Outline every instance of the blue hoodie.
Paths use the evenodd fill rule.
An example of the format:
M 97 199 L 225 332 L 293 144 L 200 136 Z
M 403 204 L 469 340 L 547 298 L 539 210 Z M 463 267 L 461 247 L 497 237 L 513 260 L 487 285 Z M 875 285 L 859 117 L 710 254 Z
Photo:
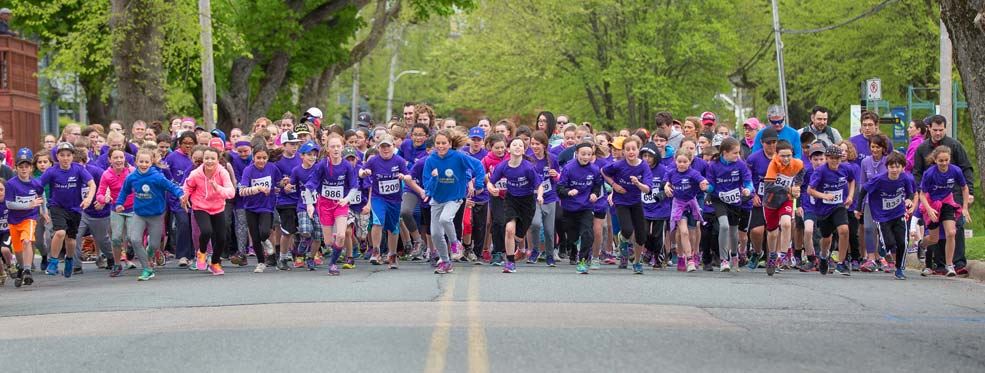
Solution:
M 117 200 L 117 205 L 123 205 L 130 193 L 134 193 L 133 208 L 135 215 L 144 217 L 155 216 L 163 214 L 167 205 L 164 193 L 168 192 L 172 195 L 177 198 L 183 195 L 182 189 L 170 181 L 159 171 L 155 168 L 149 168 L 147 172 L 143 173 L 137 170 L 129 174 L 125 180 L 122 188 Z
M 451 149 L 442 157 L 435 151 L 426 159 L 422 175 L 426 193 L 434 202 L 439 203 L 464 199 L 467 193 L 467 184 L 470 179 L 477 180 L 474 187 L 477 191 L 484 188 L 485 173 L 480 163 L 475 161 L 471 156 L 460 151 Z M 438 171 L 438 177 L 431 176 L 434 170 Z

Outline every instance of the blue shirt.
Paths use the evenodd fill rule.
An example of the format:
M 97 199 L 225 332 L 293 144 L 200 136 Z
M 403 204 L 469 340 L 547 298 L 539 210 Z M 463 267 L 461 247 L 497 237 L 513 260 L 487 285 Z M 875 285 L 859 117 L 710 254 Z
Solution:
M 785 125 L 778 133 L 779 140 L 784 140 L 790 143 L 793 148 L 793 156 L 799 160 L 802 156 L 802 147 L 800 139 L 800 134 L 794 129 L 787 125 Z M 754 140 L 754 144 L 751 151 L 755 152 L 762 149 L 761 137 L 763 132 L 761 129 L 757 134 Z

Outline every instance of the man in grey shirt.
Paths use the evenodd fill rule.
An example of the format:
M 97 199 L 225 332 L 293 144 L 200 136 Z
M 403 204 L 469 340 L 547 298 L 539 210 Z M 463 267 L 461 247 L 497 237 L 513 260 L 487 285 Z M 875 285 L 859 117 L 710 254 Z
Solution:
M 828 125 L 829 115 L 829 110 L 822 106 L 814 106 L 811 111 L 811 124 L 806 127 L 802 128 L 798 131 L 802 135 L 806 130 L 815 135 L 815 141 L 819 141 L 826 147 L 836 144 L 842 141 L 842 137 L 838 130 Z

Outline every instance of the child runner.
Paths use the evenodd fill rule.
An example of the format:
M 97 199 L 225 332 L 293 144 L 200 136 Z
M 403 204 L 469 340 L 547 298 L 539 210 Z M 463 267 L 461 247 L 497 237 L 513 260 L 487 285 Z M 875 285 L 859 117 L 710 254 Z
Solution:
M 99 185 L 96 195 L 97 203 L 113 205 L 110 217 L 111 229 L 111 242 L 113 250 L 112 262 L 116 264 L 111 266 L 110 277 L 117 277 L 122 274 L 124 267 L 121 261 L 127 230 L 131 224 L 127 224 L 133 217 L 133 195 L 128 196 L 124 203 L 124 212 L 117 212 L 115 208 L 115 202 L 128 175 L 133 172 L 134 167 L 126 163 L 125 152 L 121 149 L 110 150 L 109 158 L 110 168 L 105 171 L 100 179 Z
M 53 232 L 49 262 L 46 271 L 48 275 L 57 275 L 58 256 L 62 252 L 63 244 L 66 249 L 64 273 L 65 278 L 71 277 L 73 270 L 73 256 L 71 250 L 74 250 L 82 209 L 88 208 L 94 197 L 96 186 L 89 172 L 80 164 L 74 163 L 75 153 L 75 147 L 70 143 L 58 143 L 55 149 L 59 165 L 49 168 L 39 179 L 40 185 L 50 187 L 49 209 L 53 225 Z
M 105 203 L 101 203 L 97 201 L 82 211 L 78 233 L 80 237 L 91 235 L 99 252 L 98 256 L 106 258 L 107 262 L 115 262 L 112 258 L 112 253 L 110 239 L 110 208 L 107 208 Z M 88 153 L 84 148 L 77 146 L 88 140 L 80 138 L 77 142 L 76 163 L 82 164 L 92 177 L 95 184 L 98 185 L 104 171 L 101 167 L 89 162 Z M 81 272 L 81 255 L 83 240 L 77 240 L 74 249 L 76 264 L 76 271 Z
M 234 226 L 237 249 L 237 254 L 230 257 L 230 262 L 235 265 L 244 266 L 248 264 L 248 246 L 250 242 L 248 226 L 244 207 L 243 203 L 245 196 L 241 196 L 237 194 L 234 200 L 233 212 L 234 218 Z M 234 173 L 231 177 L 238 181 L 247 167 L 253 162 L 252 157 L 252 148 L 249 140 L 242 138 L 234 144 L 235 154 L 229 154 L 229 162 L 232 166 Z
M 317 195 L 317 202 L 307 204 L 306 209 L 309 217 L 314 218 L 317 205 L 318 218 L 322 226 L 323 238 L 331 242 L 332 255 L 329 262 L 329 276 L 336 276 L 341 274 L 337 264 L 338 259 L 342 253 L 345 241 L 347 218 L 349 214 L 348 204 L 355 198 L 354 194 L 358 192 L 357 168 L 342 159 L 342 138 L 335 134 L 330 134 L 328 140 L 328 157 L 320 161 L 304 186 L 310 194 Z
M 275 183 L 281 179 L 280 171 L 275 167 L 268 164 L 270 151 L 261 143 L 256 143 L 253 149 L 253 163 L 244 170 L 239 182 L 239 195 L 243 198 L 243 202 L 249 234 L 255 247 L 254 251 L 256 255 L 258 263 L 253 273 L 262 273 L 266 268 L 266 255 L 271 255 L 274 251 L 273 245 L 268 239 L 270 235 L 274 208 Z
M 541 172 L 544 199 L 543 204 L 538 204 L 531 224 L 530 230 L 532 245 L 532 252 L 526 263 L 536 263 L 540 254 L 538 250 L 541 246 L 541 228 L 543 228 L 543 235 L 544 239 L 543 246 L 547 264 L 550 268 L 555 266 L 555 223 L 557 211 L 558 194 L 551 185 L 559 180 L 557 154 L 548 154 L 548 136 L 542 131 L 535 131 L 531 137 L 530 144 L 533 154 L 531 161 L 536 170 Z M 577 253 L 564 253 L 570 256 L 572 261 L 576 260 Z M 568 247 L 574 248 L 573 244 Z
M 783 139 L 776 144 L 776 154 L 771 161 L 764 179 L 764 215 L 766 224 L 768 257 L 766 271 L 768 276 L 773 276 L 779 263 L 778 252 L 786 253 L 790 245 L 793 214 L 793 201 L 799 197 L 801 184 L 803 179 L 803 162 L 799 159 L 794 159 L 792 145 Z
M 582 143 L 576 146 L 576 161 L 567 163 L 562 171 L 557 187 L 558 194 L 563 197 L 561 201 L 561 206 L 565 213 L 567 233 L 566 238 L 572 247 L 580 238 L 580 246 L 578 250 L 578 261 L 576 272 L 582 274 L 588 274 L 588 264 L 594 244 L 593 222 L 594 218 L 594 205 L 601 193 L 602 185 L 602 179 L 601 174 L 597 166 L 591 163 L 595 153 L 594 146 L 589 143 Z M 553 255 L 548 253 L 548 261 L 553 263 Z
M 232 198 L 235 194 L 235 188 L 226 169 L 218 164 L 219 154 L 217 150 L 211 147 L 204 150 L 203 155 L 203 164 L 191 172 L 184 182 L 184 195 L 180 198 L 184 208 L 192 210 L 199 229 L 199 250 L 197 257 L 196 266 L 199 271 L 206 271 L 206 253 L 209 242 L 211 241 L 213 250 L 210 264 L 207 269 L 215 276 L 224 274 L 221 264 L 221 254 L 226 245 L 225 241 L 227 224 L 224 212 L 225 208 L 225 201 Z
M 720 265 L 720 272 L 729 272 L 732 266 L 738 263 L 732 263 L 732 257 L 737 259 L 739 248 L 738 232 L 748 223 L 749 210 L 743 206 L 747 203 L 753 189 L 749 168 L 740 157 L 741 150 L 739 142 L 732 138 L 725 138 L 719 146 L 719 153 L 717 159 L 713 159 L 706 175 L 709 183 L 707 191 L 710 195 L 715 212 L 715 218 L 718 224 L 718 241 Z
M 643 209 L 647 227 L 647 237 L 645 247 L 655 257 L 654 270 L 660 267 L 661 258 L 660 254 L 663 250 L 664 232 L 667 221 L 670 215 L 670 204 L 671 200 L 667 198 L 660 188 L 651 188 L 651 192 L 642 194 Z M 666 139 L 660 131 L 655 131 L 654 141 L 643 146 L 640 152 L 641 156 L 647 163 L 651 170 L 652 180 L 650 185 L 663 185 L 667 170 L 667 164 L 662 161 Z
M 647 237 L 646 222 L 644 218 L 642 202 L 642 196 L 651 192 L 652 178 L 651 167 L 638 157 L 642 141 L 636 136 L 624 139 L 621 144 L 623 158 L 602 168 L 601 172 L 605 181 L 611 185 L 614 193 L 610 196 L 611 204 L 615 206 L 622 236 L 627 243 L 632 239 L 635 244 L 633 248 L 633 269 L 635 274 L 642 274 L 641 256 Z M 626 252 L 622 253 L 624 258 L 628 256 Z
M 8 224 L 12 249 L 17 262 L 16 272 L 13 276 L 15 280 L 15 287 L 33 284 L 31 269 L 34 258 L 32 243 L 36 239 L 35 234 L 40 207 L 44 202 L 44 189 L 38 180 L 31 177 L 33 170 L 33 154 L 29 148 L 21 148 L 17 153 L 15 160 L 17 177 L 6 182 L 5 187 L 4 201 L 8 212 Z
M 153 254 L 159 247 L 164 226 L 163 216 L 166 205 L 165 191 L 179 198 L 183 195 L 183 191 L 171 182 L 157 169 L 151 167 L 154 157 L 153 151 L 141 149 L 135 159 L 136 171 L 128 175 L 116 200 L 115 212 L 122 213 L 125 209 L 124 204 L 130 194 L 134 195 L 133 201 L 135 217 L 130 221 L 129 234 L 129 242 L 137 257 L 143 270 L 137 281 L 146 281 L 155 277 L 155 272 L 148 266 L 148 256 Z M 147 233 L 147 246 L 142 245 L 145 229 Z
M 802 192 L 797 213 L 803 219 L 803 244 L 805 253 L 807 256 L 807 261 L 800 266 L 799 271 L 804 272 L 812 272 L 818 270 L 818 261 L 816 256 L 815 243 L 815 231 L 817 219 L 814 206 L 819 201 L 808 193 Z M 818 168 L 825 167 L 825 146 L 818 142 L 810 146 L 807 153 L 810 158 L 810 163 L 805 166 L 804 179 L 802 185 L 802 191 L 807 189 L 814 172 Z
M 452 252 L 459 252 L 461 249 L 454 225 L 454 218 L 465 198 L 484 188 L 479 183 L 475 183 L 479 187 L 473 187 L 473 180 L 485 180 L 485 174 L 480 164 L 463 152 L 455 150 L 463 145 L 467 141 L 462 134 L 449 130 L 441 130 L 434 136 L 435 150 L 426 160 L 422 172 L 423 179 L 430 206 L 431 231 L 432 243 L 437 250 L 439 261 L 435 270 L 436 274 L 452 273 L 452 267 L 449 255 L 449 244 Z
M 371 209 L 369 202 L 371 193 L 370 189 L 371 185 L 369 178 L 358 178 L 357 187 L 349 204 L 349 210 L 347 218 L 347 224 L 352 229 L 346 228 L 346 239 L 343 256 L 344 258 L 343 269 L 355 269 L 354 257 L 358 256 L 361 251 L 372 265 L 380 265 L 379 255 L 372 250 L 368 244 L 368 232 L 370 227 Z M 360 158 L 355 148 L 345 147 L 342 152 L 342 158 L 358 171 L 362 166 L 364 160 Z M 369 148 L 364 155 L 366 162 L 377 154 L 377 149 Z
M 479 259 L 484 251 L 488 249 L 488 242 L 486 239 L 487 232 L 488 208 L 490 197 L 487 191 L 483 188 L 472 196 L 467 202 L 471 212 L 471 224 L 472 230 L 470 235 L 466 235 L 463 240 L 465 248 L 467 252 L 467 259 L 473 262 L 474 266 L 483 264 Z M 470 143 L 467 147 L 466 153 L 481 162 L 489 152 L 484 147 L 484 142 L 486 133 L 484 129 L 477 126 L 469 130 L 469 135 Z M 484 180 L 479 181 L 484 184 Z
M 505 251 L 505 220 L 504 216 L 505 208 L 505 180 L 501 180 L 496 186 L 495 190 L 488 187 L 487 193 L 490 195 L 489 206 L 490 228 L 490 234 L 493 247 L 490 263 L 495 266 L 502 265 L 502 256 Z M 483 158 L 482 163 L 483 168 L 488 180 L 496 166 L 502 162 L 509 159 L 509 155 L 506 151 L 506 142 L 505 138 L 502 134 L 496 133 L 486 137 L 486 147 L 489 148 L 489 153 Z
M 752 198 L 752 209 L 750 213 L 749 228 L 749 239 L 752 244 L 753 252 L 748 256 L 749 260 L 748 267 L 751 271 L 758 268 L 761 257 L 762 259 L 765 228 L 765 219 L 763 207 L 764 189 L 765 185 L 763 180 L 774 155 L 778 138 L 777 131 L 771 127 L 761 130 L 760 141 L 762 148 L 750 154 L 746 161 L 751 171 L 753 186 L 756 191 Z
M 598 199 L 593 205 L 593 235 L 595 238 L 593 242 L 592 255 L 590 270 L 600 270 L 603 253 L 601 249 L 605 248 L 605 255 L 609 255 L 612 247 L 612 239 L 611 218 L 608 213 L 610 206 L 608 202 L 608 195 L 611 194 L 611 186 L 605 183 L 603 178 L 602 186 Z M 596 135 L 595 150 L 592 164 L 600 170 L 614 161 L 610 153 L 609 143 L 611 136 L 605 132 Z
M 679 233 L 679 240 L 685 260 L 687 272 L 694 272 L 696 268 L 692 255 L 692 241 L 689 235 L 687 222 L 688 218 L 686 214 L 702 223 L 701 211 L 696 197 L 700 192 L 707 189 L 708 183 L 704 177 L 696 170 L 691 167 L 691 161 L 694 156 L 690 150 L 686 149 L 674 154 L 676 169 L 668 170 L 665 180 L 664 191 L 668 197 L 673 197 L 670 221 L 671 238 L 675 238 L 675 233 Z
M 850 276 L 850 269 L 847 264 L 848 238 L 849 234 L 847 205 L 851 204 L 854 198 L 855 184 L 855 175 L 852 169 L 841 163 L 844 152 L 838 145 L 832 145 L 825 150 L 826 165 L 814 170 L 809 186 L 808 193 L 817 200 L 814 207 L 822 237 L 821 244 L 823 253 L 819 259 L 818 271 L 823 275 L 828 274 L 828 257 L 832 244 L 832 235 L 836 230 L 838 234 L 838 251 L 839 257 L 836 264 L 836 272 L 845 276 Z
M 861 272 L 871 272 L 876 271 L 878 267 L 890 273 L 889 263 L 881 256 L 879 251 L 880 241 L 879 237 L 880 229 L 878 222 L 873 220 L 873 213 L 870 209 L 870 205 L 860 199 L 858 203 L 864 209 L 857 209 L 855 215 L 863 222 L 864 240 L 866 255 L 866 260 L 860 267 Z M 888 147 L 889 138 L 881 134 L 869 137 L 869 147 L 871 155 L 861 160 L 858 185 L 863 186 L 876 176 L 887 172 L 887 155 L 892 151 Z M 887 246 L 886 256 L 893 254 Z
M 301 191 L 296 207 L 296 211 L 298 223 L 298 231 L 300 238 L 298 252 L 305 254 L 305 265 L 310 272 L 316 269 L 315 255 L 321 250 L 322 230 L 316 211 L 313 216 L 307 216 L 306 205 L 315 201 L 314 196 L 305 189 L 304 184 L 313 172 L 315 164 L 318 158 L 319 148 L 315 142 L 309 141 L 301 145 L 299 151 L 301 160 L 301 164 L 292 171 L 290 177 L 290 184 L 292 189 L 296 189 Z
M 407 168 L 407 161 L 395 154 L 394 140 L 390 134 L 384 134 L 378 142 L 377 147 L 379 154 L 369 159 L 358 174 L 360 178 L 369 178 L 371 182 L 371 198 L 369 203 L 373 212 L 371 238 L 375 257 L 381 250 L 383 230 L 387 230 L 387 262 L 390 269 L 398 269 L 397 243 L 399 236 L 399 218 L 402 199 L 401 189 L 401 182 L 406 182 L 415 193 L 421 193 L 420 189 L 412 179 Z
M 278 170 L 282 178 L 277 183 L 280 190 L 277 196 L 276 210 L 280 223 L 280 238 L 279 242 L 280 250 L 277 266 L 279 270 L 291 270 L 291 250 L 294 245 L 294 237 L 297 232 L 297 208 L 299 193 L 292 185 L 289 189 L 291 172 L 301 164 L 301 160 L 297 153 L 301 140 L 290 130 L 281 134 L 280 139 L 282 151 L 279 158 L 273 164 Z M 295 260 L 299 266 L 303 265 L 300 254 Z
M 505 245 L 507 260 L 503 265 L 503 273 L 516 273 L 515 258 L 517 240 L 522 240 L 530 225 L 538 204 L 543 203 L 543 189 L 541 176 L 542 172 L 536 170 L 532 164 L 524 158 L 526 150 L 522 139 L 518 137 L 511 140 L 509 148 L 510 159 L 505 163 L 500 163 L 494 170 L 487 187 L 492 194 L 499 194 L 499 188 L 495 185 L 502 180 L 506 181 L 505 189 L 506 195 L 504 213 L 506 222 L 505 231 Z
M 905 216 L 911 215 L 917 204 L 915 181 L 911 175 L 903 172 L 906 165 L 906 158 L 900 153 L 892 151 L 885 159 L 886 172 L 869 179 L 861 190 L 858 200 L 860 205 L 868 200 L 868 210 L 872 215 L 872 219 L 879 225 L 887 250 L 895 255 L 895 277 L 900 280 L 905 280 L 904 267 L 906 252 L 906 227 Z M 866 207 L 858 206 L 856 215 Z
M 920 184 L 920 200 L 921 210 L 929 233 L 925 238 L 925 244 L 934 245 L 939 241 L 942 227 L 945 235 L 945 254 L 946 276 L 951 277 L 957 276 L 953 262 L 955 246 L 956 222 L 964 213 L 967 224 L 971 224 L 971 216 L 968 212 L 968 204 L 970 192 L 968 184 L 960 168 L 951 164 L 951 151 L 949 147 L 943 145 L 935 148 L 929 158 L 937 165 L 925 171 Z M 962 186 L 963 204 L 959 205 L 955 202 L 953 191 L 955 185 Z

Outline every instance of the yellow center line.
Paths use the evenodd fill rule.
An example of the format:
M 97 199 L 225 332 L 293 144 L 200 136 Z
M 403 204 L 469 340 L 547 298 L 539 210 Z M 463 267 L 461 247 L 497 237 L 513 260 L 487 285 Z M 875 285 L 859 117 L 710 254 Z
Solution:
M 489 370 L 489 364 L 484 326 L 481 320 L 479 297 L 479 270 L 473 268 L 470 274 L 467 292 L 468 340 L 468 361 L 469 372 L 476 373 L 487 373 Z
M 436 320 L 434 329 L 431 337 L 431 341 L 426 363 L 425 372 L 430 373 L 440 373 L 444 371 L 446 360 L 446 354 L 449 343 L 449 338 L 451 322 L 451 301 L 454 294 L 455 282 L 457 276 L 451 275 L 443 293 L 438 299 L 439 303 L 438 316 Z

